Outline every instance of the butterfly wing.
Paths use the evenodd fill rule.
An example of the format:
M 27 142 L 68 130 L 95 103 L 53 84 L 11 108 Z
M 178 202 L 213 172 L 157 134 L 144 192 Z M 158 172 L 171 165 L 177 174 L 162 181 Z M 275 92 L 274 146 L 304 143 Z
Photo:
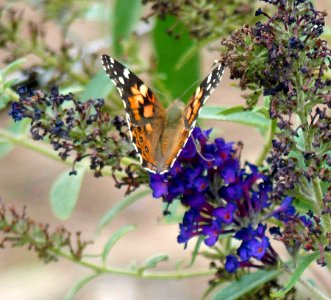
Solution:
M 191 130 L 194 128 L 196 120 L 199 114 L 200 110 L 219 83 L 224 72 L 225 66 L 219 63 L 208 75 L 201 83 L 193 95 L 190 99 L 184 111 L 184 121 L 186 129 Z
M 149 171 L 154 172 L 157 170 L 157 163 L 155 159 L 155 150 L 163 131 L 165 115 L 165 110 L 160 102 L 156 98 L 150 89 L 133 73 L 120 63 L 107 55 L 102 55 L 101 59 L 105 70 L 108 76 L 112 81 L 116 87 L 123 101 L 125 108 L 130 132 L 133 144 L 140 155 L 140 157 L 143 167 L 147 168 Z
M 165 159 L 165 164 L 169 169 L 173 165 L 180 153 L 183 148 L 186 144 L 191 132 L 194 128 L 196 120 L 200 111 L 202 107 L 219 83 L 224 72 L 224 65 L 219 64 L 215 67 L 201 83 L 193 95 L 184 109 L 182 117 L 176 129 L 176 134 L 170 130 L 166 128 L 164 130 L 164 140 L 171 139 L 176 142 L 172 142 L 172 147 L 169 148 Z

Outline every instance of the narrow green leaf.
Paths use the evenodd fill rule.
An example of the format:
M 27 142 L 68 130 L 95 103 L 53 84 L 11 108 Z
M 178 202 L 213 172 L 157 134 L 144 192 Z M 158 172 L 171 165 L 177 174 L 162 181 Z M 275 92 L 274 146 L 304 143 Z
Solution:
M 116 0 L 114 5 L 114 9 L 112 17 L 113 24 L 112 28 L 113 30 L 112 34 L 113 40 L 113 50 L 115 56 L 120 56 L 123 54 L 123 50 L 122 41 L 130 36 L 137 22 L 139 21 L 142 5 L 140 0 Z
M 81 96 L 82 101 L 85 101 L 91 98 L 105 98 L 110 92 L 113 88 L 113 85 L 104 71 L 103 70 L 99 72 L 90 80 Z M 101 62 L 100 64 L 100 69 L 101 67 Z
M 222 115 L 229 115 L 231 114 L 245 111 L 244 107 L 240 105 L 241 106 L 235 106 L 227 108 L 222 111 Z
M 196 258 L 199 252 L 199 250 L 204 239 L 204 238 L 205 237 L 200 235 L 197 240 L 194 250 L 192 254 L 192 257 L 190 262 L 188 266 L 187 266 L 188 268 L 193 266 L 196 260 Z
M 57 178 L 52 187 L 50 192 L 51 206 L 55 215 L 59 218 L 63 220 L 69 218 L 74 209 L 76 205 L 80 190 L 83 180 L 85 173 L 85 168 L 77 168 L 77 175 L 70 175 L 68 170 L 64 172 Z
M 212 299 L 217 300 L 225 300 L 223 299 L 232 300 L 237 299 L 242 296 L 256 288 L 266 283 L 279 276 L 283 272 L 280 270 L 275 270 L 269 271 L 265 270 L 261 270 L 253 273 L 250 273 L 243 276 L 238 280 L 231 283 L 225 287 L 222 286 L 220 290 L 214 295 Z
M 314 203 L 310 201 L 307 199 L 303 199 L 298 196 L 299 197 L 295 197 L 293 201 L 294 207 L 295 207 L 297 212 L 304 213 L 304 214 L 308 211 L 314 211 Z M 294 196 L 295 196 L 295 191 L 294 194 L 293 192 Z
M 109 210 L 101 219 L 98 225 L 97 229 L 97 233 L 99 233 L 101 229 L 105 227 L 107 225 L 122 211 L 127 207 L 134 203 L 135 202 L 143 198 L 151 193 L 150 189 L 143 189 L 132 193 L 120 201 Z
M 282 289 L 277 292 L 273 293 L 271 296 L 275 298 L 281 297 L 285 295 L 288 291 L 290 291 L 295 284 L 300 278 L 302 274 L 309 265 L 315 260 L 319 257 L 320 253 L 316 252 L 305 256 L 301 258 L 296 269 L 295 270 L 292 274 L 290 278 Z
M 117 242 L 119 240 L 128 233 L 136 229 L 136 226 L 132 225 L 128 225 L 124 227 L 123 227 L 118 230 L 110 237 L 108 241 L 104 247 L 102 254 L 102 258 L 103 264 L 106 264 L 106 261 L 109 253 L 112 248 Z
M 186 53 L 192 51 L 196 44 L 190 37 L 184 25 L 178 23 L 174 17 L 167 16 L 165 20 L 158 19 L 154 30 L 153 35 L 157 60 L 157 72 L 163 75 L 155 84 L 159 90 L 163 87 L 167 87 L 167 91 L 171 95 L 173 99 L 177 98 L 187 91 L 188 93 L 183 100 L 187 100 L 194 91 L 196 87 L 196 83 L 200 78 L 200 55 L 199 51 L 193 52 L 187 60 L 183 63 L 182 57 L 186 55 Z M 180 38 L 176 39 L 170 36 L 166 31 L 177 23 L 176 31 L 180 32 Z M 179 62 L 181 61 L 180 68 L 176 68 Z M 187 87 L 191 85 L 193 86 L 187 90 Z
M 252 126 L 258 128 L 262 130 L 267 130 L 270 120 L 265 117 L 261 114 L 254 111 L 234 111 L 232 114 L 230 108 L 222 106 L 206 106 L 202 108 L 199 118 L 204 119 L 218 120 L 223 121 L 227 121 L 245 125 Z M 224 110 L 226 113 L 226 115 L 223 115 Z
M 21 69 L 22 65 L 26 62 L 26 59 L 21 58 L 12 62 L 5 67 L 1 72 L 3 76 L 6 76 L 17 70 Z
M 158 263 L 162 262 L 167 261 L 169 260 L 169 256 L 165 254 L 160 254 L 155 256 L 154 256 L 150 258 L 145 261 L 142 268 L 140 269 L 149 269 L 154 268 L 156 267 Z
M 88 283 L 101 274 L 95 274 L 86 277 L 77 282 L 70 290 L 65 297 L 65 300 L 73 300 L 75 295 L 76 295 L 78 291 Z

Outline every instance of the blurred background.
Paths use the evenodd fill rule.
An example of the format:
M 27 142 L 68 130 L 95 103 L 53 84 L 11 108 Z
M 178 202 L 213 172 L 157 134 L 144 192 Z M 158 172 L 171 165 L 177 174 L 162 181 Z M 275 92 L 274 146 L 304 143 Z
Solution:
M 0 7 L 11 8 L 19 12 L 22 23 L 17 49 L 25 47 L 27 39 L 31 39 L 29 22 L 41 22 L 43 34 L 48 46 L 56 52 L 61 50 L 64 42 L 62 32 L 66 30 L 66 41 L 71 41 L 74 45 L 70 51 L 82 51 L 82 56 L 89 59 L 85 61 L 86 67 L 92 66 L 83 80 L 61 77 L 67 90 L 79 93 L 84 93 L 84 84 L 88 84 L 95 74 L 102 71 L 102 66 L 98 58 L 101 53 L 120 54 L 118 59 L 140 71 L 142 78 L 153 88 L 160 91 L 160 98 L 166 103 L 170 101 L 160 86 L 151 77 L 153 72 L 144 72 L 144 68 L 156 64 L 152 37 L 155 20 L 149 19 L 149 23 L 138 21 L 130 38 L 122 43 L 123 49 L 117 51 L 111 43 L 113 19 L 109 18 L 114 8 L 114 1 L 67 1 L 68 11 L 55 3 L 63 1 L 47 1 L 0 1 Z M 69 167 L 62 163 L 45 157 L 23 147 L 16 147 L 0 160 L 0 198 L 6 203 L 14 205 L 19 212 L 26 205 L 29 216 L 39 222 L 50 224 L 52 229 L 62 224 L 71 231 L 81 231 L 83 240 L 94 240 L 96 226 L 103 215 L 125 195 L 125 189 L 117 190 L 112 179 L 108 177 L 95 178 L 91 172 L 86 175 L 80 193 L 78 203 L 71 217 L 63 221 L 55 217 L 49 201 L 49 192 L 56 178 L 64 171 L 70 171 Z M 99 253 L 111 234 L 120 227 L 129 224 L 136 224 L 138 229 L 124 237 L 114 248 L 109 257 L 109 263 L 113 266 L 124 267 L 134 263 L 140 264 L 153 255 L 163 253 L 169 254 L 170 260 L 159 265 L 161 270 L 174 270 L 178 261 L 185 260 L 188 264 L 194 244 L 193 242 L 184 250 L 182 245 L 177 244 L 178 224 L 165 224 L 162 213 L 163 209 L 161 201 L 149 196 L 133 204 L 124 211 L 107 227 L 86 251 L 90 253 Z M 89 270 L 70 262 L 61 259 L 56 263 L 45 264 L 38 260 L 34 252 L 18 248 L 8 248 L 0 250 L 0 298 L 7 300 L 21 299 L 25 300 L 62 299 L 75 282 L 90 274 Z M 93 280 L 78 293 L 75 299 L 200 299 L 211 278 L 204 277 L 181 280 L 151 280 L 115 275 L 104 275 Z M 242 156 L 243 161 L 254 161 L 262 150 L 263 139 L 258 132 L 250 127 L 223 122 L 199 121 L 200 126 L 204 128 L 214 127 L 216 134 L 228 141 L 242 141 L 244 145 Z M 226 71 L 222 81 L 208 101 L 207 105 L 243 105 L 242 91 L 237 88 Z M 212 42 L 201 48 L 201 64 L 200 80 L 208 73 L 215 59 L 219 58 L 218 48 L 220 39 L 213 38 Z M 318 281 L 322 289 L 331 297 L 330 275 L 319 267 L 314 268 L 305 275 Z M 0 50 L 0 60 L 3 68 L 11 55 L 18 56 L 20 51 L 10 53 L 3 46 Z M 27 60 L 24 67 L 40 64 L 43 55 L 24 55 Z M 8 115 L 8 109 L 0 112 L 0 127 L 7 127 L 12 121 Z M 329 0 L 319 0 L 315 2 L 318 9 L 330 12 L 331 4 Z M 41 78 L 56 76 L 50 71 L 36 68 L 35 72 L 43 71 L 35 80 L 42 84 Z M 195 269 L 207 269 L 208 265 L 204 259 L 198 257 Z M 151 5 L 142 8 L 137 18 L 147 16 L 151 11 Z M 2 11 L 1 24 L 8 24 L 8 16 Z M 183 82 L 183 86 L 194 88 L 198 82 Z M 31 74 L 19 74 L 27 80 L 33 80 Z M 112 85 L 104 75 L 103 84 Z M 121 112 L 121 102 L 113 108 Z M 327 17 L 327 25 L 331 27 L 331 16 Z M 177 48 L 166 49 L 176 55 Z

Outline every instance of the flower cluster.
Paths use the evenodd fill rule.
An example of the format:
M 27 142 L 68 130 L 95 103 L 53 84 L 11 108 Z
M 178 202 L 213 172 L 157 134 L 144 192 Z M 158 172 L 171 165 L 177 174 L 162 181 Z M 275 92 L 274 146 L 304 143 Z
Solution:
M 232 78 L 239 78 L 241 87 L 253 90 L 253 94 L 249 96 L 249 106 L 254 105 L 257 99 L 256 95 L 263 94 L 270 102 L 269 113 L 279 129 L 272 143 L 272 149 L 267 161 L 270 166 L 270 174 L 273 184 L 273 198 L 278 201 L 287 195 L 310 203 L 314 209 L 315 220 L 321 218 L 323 221 L 320 230 L 313 229 L 314 235 L 309 231 L 306 223 L 296 219 L 291 220 L 291 229 L 295 223 L 297 228 L 292 232 L 302 232 L 303 225 L 310 234 L 306 238 L 306 242 L 298 243 L 306 249 L 320 250 L 322 258 L 324 249 L 329 248 L 331 225 L 331 174 L 330 170 L 331 164 L 331 119 L 327 112 L 331 105 L 331 97 L 330 92 L 331 80 L 327 78 L 326 73 L 331 67 L 331 51 L 326 42 L 320 38 L 325 24 L 324 20 L 326 12 L 316 11 L 311 1 L 274 1 L 265 1 L 276 7 L 275 15 L 270 16 L 260 8 L 255 15 L 269 18 L 265 23 L 259 22 L 253 27 L 245 26 L 241 29 L 233 33 L 230 39 L 222 41 L 227 50 L 221 60 L 230 67 Z M 291 236 L 283 233 L 286 238 Z M 307 243 L 312 246 L 306 248 Z
M 108 113 L 103 111 L 104 99 L 91 99 L 84 102 L 77 101 L 72 94 L 68 94 L 64 95 L 60 94 L 58 88 L 54 87 L 49 94 L 38 91 L 31 90 L 25 87 L 20 87 L 17 91 L 19 95 L 19 102 L 13 102 L 10 114 L 15 121 L 19 121 L 23 118 L 27 118 L 31 119 L 31 133 L 34 140 L 41 140 L 47 137 L 54 150 L 58 151 L 59 155 L 63 160 L 67 159 L 70 155 L 74 155 L 73 171 L 70 173 L 75 174 L 74 166 L 76 162 L 80 161 L 84 158 L 89 157 L 91 170 L 93 170 L 96 177 L 101 176 L 103 168 L 111 166 L 112 174 L 118 188 L 124 185 L 128 186 L 127 194 L 137 188 L 142 182 L 147 181 L 147 174 L 134 160 L 123 167 L 123 160 L 125 157 L 135 159 L 136 154 L 129 140 L 128 129 L 126 122 L 123 118 L 119 117 L 111 119 Z
M 46 262 L 57 261 L 57 252 L 67 248 L 75 259 L 81 259 L 84 250 L 91 242 L 81 240 L 81 234 L 78 232 L 74 235 L 65 228 L 61 227 L 57 228 L 55 231 L 51 232 L 48 225 L 37 223 L 26 215 L 25 208 L 22 213 L 18 213 L 13 207 L 6 209 L 5 204 L 0 201 L 0 231 L 4 236 L 0 243 L 0 248 L 4 248 L 8 243 L 13 247 L 21 247 L 25 245 L 34 250 L 39 255 L 37 256 Z
M 222 59 L 229 64 L 232 78 L 240 78 L 242 88 L 255 86 L 256 90 L 262 87 L 264 96 L 270 96 L 270 114 L 271 118 L 277 119 L 277 126 L 283 131 L 273 143 L 273 152 L 268 161 L 272 165 L 274 181 L 276 181 L 275 194 L 283 195 L 295 189 L 299 193 L 299 186 L 305 185 L 315 177 L 325 182 L 331 182 L 331 175 L 329 170 L 331 157 L 327 150 L 331 147 L 330 133 L 331 129 L 331 119 L 326 112 L 331 106 L 331 100 L 330 91 L 331 81 L 324 76 L 326 70 L 331 67 L 331 49 L 327 47 L 327 43 L 319 38 L 323 31 L 325 12 L 316 11 L 310 1 L 296 1 L 292 2 L 272 1 L 271 3 L 277 6 L 277 13 L 264 24 L 259 22 L 252 28 L 246 26 L 232 35 L 231 39 L 221 42 L 229 49 Z M 298 159 L 305 161 L 305 168 L 301 168 L 297 162 Z M 295 154 L 293 150 L 299 140 L 302 144 Z M 300 124 L 295 127 L 294 114 L 300 119 Z M 261 9 L 257 11 L 257 15 L 265 15 Z M 326 209 L 330 209 L 327 204 L 325 200 Z
M 169 34 L 179 37 L 180 35 L 180 30 L 176 30 L 176 27 L 180 28 L 179 24 L 181 23 L 185 25 L 189 30 L 190 35 L 197 40 L 202 40 L 208 38 L 213 38 L 226 35 L 241 24 L 251 22 L 251 18 L 249 16 L 254 12 L 254 4 L 243 0 L 227 0 L 221 2 L 217 0 L 203 1 L 196 1 L 178 0 L 174 1 L 154 0 L 143 0 L 144 4 L 151 3 L 151 13 L 142 19 L 147 21 L 151 16 L 156 15 L 163 20 L 168 15 L 174 16 L 176 19 L 176 25 L 168 30 Z
M 176 198 L 180 199 L 181 203 L 188 208 L 180 225 L 180 232 L 177 242 L 186 244 L 194 236 L 204 236 L 205 245 L 214 246 L 221 236 L 230 235 L 241 242 L 235 255 L 227 255 L 225 267 L 228 272 L 234 272 L 240 267 L 258 267 L 252 260 L 257 260 L 265 265 L 276 264 L 277 255 L 272 248 L 266 233 L 267 227 L 264 220 L 274 216 L 283 222 L 287 222 L 295 212 L 291 198 L 287 196 L 277 209 L 269 200 L 269 195 L 271 191 L 271 184 L 268 177 L 259 172 L 256 166 L 247 163 L 246 168 L 241 168 L 233 143 L 227 143 L 221 138 L 215 139 L 214 143 L 208 143 L 208 137 L 211 131 L 203 131 L 199 128 L 195 128 L 190 139 L 172 168 L 165 175 L 151 174 L 150 188 L 152 188 L 154 198 L 162 197 L 164 201 L 170 203 Z

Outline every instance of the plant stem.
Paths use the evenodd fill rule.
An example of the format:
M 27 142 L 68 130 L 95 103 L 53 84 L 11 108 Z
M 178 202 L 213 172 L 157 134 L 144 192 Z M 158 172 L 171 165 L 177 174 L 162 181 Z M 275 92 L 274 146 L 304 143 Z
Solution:
M 301 124 L 303 128 L 302 128 L 304 140 L 305 152 L 311 152 L 314 150 L 312 146 L 312 138 L 308 120 L 309 120 L 309 113 L 305 104 L 305 96 L 303 92 L 298 88 L 299 92 L 300 90 L 298 99 L 299 99 L 298 115 L 300 119 Z M 316 176 L 312 180 L 312 192 L 315 202 L 315 208 L 322 220 L 324 225 L 324 233 L 326 237 L 326 234 L 331 232 L 331 222 L 329 214 L 323 214 L 322 211 L 324 206 L 323 199 L 323 195 L 320 183 L 320 179 Z M 299 80 L 297 84 L 298 86 Z
M 52 159 L 63 163 L 69 166 L 73 166 L 74 162 L 72 159 L 63 160 L 59 157 L 55 151 L 50 148 L 39 142 L 36 142 L 28 138 L 23 135 L 17 135 L 13 134 L 7 130 L 0 128 L 0 138 L 3 138 L 12 144 L 28 149 Z M 127 175 L 123 172 L 116 171 L 114 175 L 118 178 L 121 178 Z M 111 171 L 103 168 L 102 173 L 105 176 L 111 176 Z M 130 164 L 137 163 L 136 161 L 129 158 L 125 162 L 126 164 Z
M 263 149 L 255 163 L 257 166 L 261 166 L 265 160 L 272 146 L 272 141 L 274 137 L 277 126 L 277 124 L 276 120 L 272 120 L 270 123 L 268 130 L 268 131 L 265 144 L 264 145 Z
M 208 270 L 185 272 L 165 272 L 157 271 L 145 273 L 145 270 L 141 269 L 130 269 L 105 267 L 99 266 L 89 262 L 82 260 L 78 260 L 71 255 L 63 252 L 59 250 L 53 249 L 52 252 L 57 255 L 65 259 L 92 270 L 98 274 L 103 274 L 108 273 L 113 274 L 130 276 L 142 278 L 157 279 L 166 279 L 170 280 L 177 279 L 185 279 L 189 278 L 206 276 L 213 275 L 215 272 L 212 270 Z

